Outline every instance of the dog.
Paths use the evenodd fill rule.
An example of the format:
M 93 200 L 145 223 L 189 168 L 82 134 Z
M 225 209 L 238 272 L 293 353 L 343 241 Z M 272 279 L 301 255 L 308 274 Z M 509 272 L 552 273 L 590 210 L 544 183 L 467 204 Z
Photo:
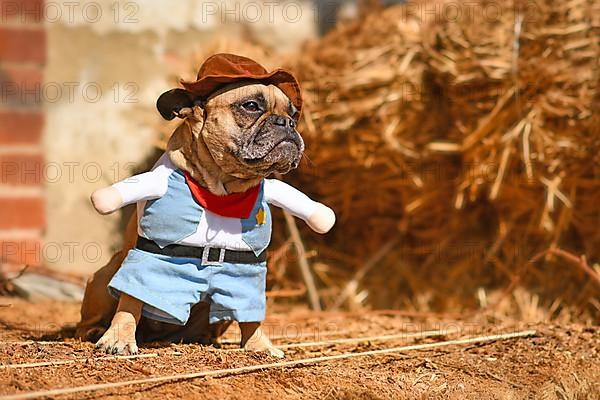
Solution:
M 173 89 L 158 97 L 157 108 L 165 119 L 177 117 L 184 119 L 170 139 L 166 151 L 152 170 L 94 192 L 91 197 L 92 204 L 100 214 L 112 213 L 127 204 L 137 203 L 136 218 L 129 224 L 125 250 L 115 255 L 108 265 L 96 273 L 88 285 L 82 308 L 82 319 L 77 328 L 78 337 L 89 337 L 102 334 L 96 345 L 102 351 L 113 354 L 137 354 L 137 339 L 150 340 L 158 338 L 209 343 L 221 334 L 233 320 L 238 321 L 241 332 L 241 347 L 248 351 L 261 351 L 275 357 L 283 357 L 283 352 L 274 346 L 260 328 L 265 312 L 266 249 L 270 241 L 271 217 L 268 204 L 279 206 L 303 220 L 317 233 L 327 233 L 335 223 L 335 212 L 282 181 L 266 178 L 273 173 L 284 174 L 298 166 L 304 150 L 304 143 L 296 128 L 302 105 L 300 89 L 293 75 L 283 70 L 268 72 L 253 60 L 230 54 L 218 54 L 206 59 L 195 82 L 182 82 L 184 89 Z

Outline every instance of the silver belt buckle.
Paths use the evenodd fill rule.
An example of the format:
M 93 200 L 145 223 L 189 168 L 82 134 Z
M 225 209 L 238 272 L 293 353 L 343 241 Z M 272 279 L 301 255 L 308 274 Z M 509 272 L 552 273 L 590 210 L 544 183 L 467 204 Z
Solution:
M 217 266 L 222 264 L 224 260 L 226 248 L 211 247 L 209 246 L 204 246 L 202 254 L 202 260 L 201 258 L 202 265 Z M 211 248 L 218 249 L 219 251 L 219 257 L 218 261 L 210 261 L 208 260 Z

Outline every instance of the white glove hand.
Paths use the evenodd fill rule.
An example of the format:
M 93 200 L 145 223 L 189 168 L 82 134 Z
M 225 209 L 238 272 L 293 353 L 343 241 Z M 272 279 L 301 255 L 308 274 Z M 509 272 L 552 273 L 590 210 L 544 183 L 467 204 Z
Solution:
M 118 190 L 111 186 L 94 191 L 91 196 L 91 200 L 94 207 L 100 214 L 104 215 L 109 214 L 117 210 L 123 206 L 123 200 L 121 195 Z
M 328 232 L 332 228 L 335 223 L 336 217 L 334 211 L 330 208 L 321 203 L 318 203 L 316 208 L 312 215 L 308 218 L 307 223 L 315 232 L 323 234 Z

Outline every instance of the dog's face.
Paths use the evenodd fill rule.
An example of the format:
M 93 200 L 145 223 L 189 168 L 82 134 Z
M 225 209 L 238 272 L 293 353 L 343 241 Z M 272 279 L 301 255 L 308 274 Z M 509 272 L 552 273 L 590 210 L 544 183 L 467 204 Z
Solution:
M 277 86 L 258 84 L 239 83 L 226 86 L 211 95 L 202 105 L 204 112 L 204 123 L 202 131 L 202 137 L 214 161 L 226 174 L 243 179 L 248 179 L 267 176 L 272 173 L 285 173 L 297 167 L 304 150 L 304 143 L 296 128 L 297 110 L 286 95 Z M 164 117 L 179 113 L 184 107 L 193 107 L 194 100 L 190 94 L 177 88 L 178 94 L 171 97 L 169 102 L 164 101 L 161 108 L 161 100 L 156 104 Z

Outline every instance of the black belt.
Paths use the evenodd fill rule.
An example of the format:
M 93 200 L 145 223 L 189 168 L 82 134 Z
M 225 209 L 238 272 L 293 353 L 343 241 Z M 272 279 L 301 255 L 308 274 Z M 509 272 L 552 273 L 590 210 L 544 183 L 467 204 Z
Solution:
M 157 254 L 174 257 L 179 257 L 196 258 L 202 260 L 202 265 L 218 264 L 223 262 L 230 263 L 236 263 L 251 264 L 260 263 L 266 261 L 266 249 L 257 256 L 251 251 L 243 251 L 224 249 L 220 248 L 187 246 L 172 244 L 165 247 L 161 248 L 153 241 L 138 236 L 136 247 L 137 249 Z

